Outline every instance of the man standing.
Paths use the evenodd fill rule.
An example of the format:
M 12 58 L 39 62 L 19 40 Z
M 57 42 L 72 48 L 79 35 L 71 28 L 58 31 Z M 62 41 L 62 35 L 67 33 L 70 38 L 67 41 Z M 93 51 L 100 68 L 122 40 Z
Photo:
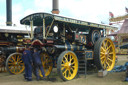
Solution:
M 35 68 L 35 72 L 37 80 L 40 80 L 39 71 L 40 69 L 43 76 L 44 77 L 45 77 L 45 73 L 42 65 L 40 54 L 36 48 L 34 50 L 33 56 L 33 60 Z
M 25 75 L 24 76 L 27 81 L 32 81 L 32 58 L 30 49 L 28 45 L 26 45 L 25 49 L 24 53 L 23 51 L 22 59 L 25 65 Z

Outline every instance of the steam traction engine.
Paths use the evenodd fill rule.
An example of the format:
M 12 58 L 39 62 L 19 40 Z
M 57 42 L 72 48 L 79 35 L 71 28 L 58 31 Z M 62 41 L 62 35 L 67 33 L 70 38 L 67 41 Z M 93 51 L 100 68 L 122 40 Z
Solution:
M 28 35 L 28 34 L 30 31 L 20 30 L 18 30 L 23 28 L 14 27 L 2 26 L 0 28 L 0 72 L 6 71 L 5 66 L 6 63 L 7 71 L 8 71 L 13 74 L 17 74 L 22 72 L 24 69 L 24 65 L 21 59 L 21 53 L 18 52 L 22 52 L 24 50 L 24 46 L 22 46 L 26 43 L 22 40 L 25 40 Z
M 36 28 L 34 30 L 31 46 L 40 49 L 41 53 L 40 55 L 41 55 L 42 64 L 44 68 L 45 72 L 45 75 L 48 76 L 51 72 L 54 65 L 57 64 L 57 69 L 58 73 L 63 80 L 72 80 L 77 74 L 86 74 L 86 63 L 89 62 L 95 64 L 99 70 L 102 69 L 109 71 L 114 67 L 115 63 L 115 48 L 113 43 L 109 38 L 105 38 L 105 35 L 106 29 L 117 29 L 114 27 L 112 27 L 104 25 L 88 22 L 59 16 L 46 13 L 37 13 L 27 16 L 20 21 L 21 24 L 26 25 L 31 25 L 31 27 L 36 26 Z

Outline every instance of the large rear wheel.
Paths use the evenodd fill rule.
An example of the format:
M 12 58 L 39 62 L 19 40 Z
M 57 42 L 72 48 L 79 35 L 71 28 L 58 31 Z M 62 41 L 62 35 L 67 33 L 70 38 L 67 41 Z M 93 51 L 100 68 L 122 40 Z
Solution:
M 57 64 L 57 69 L 58 73 L 63 80 L 65 81 L 74 79 L 77 74 L 78 70 L 78 61 L 77 57 L 74 52 L 70 51 L 65 51 L 61 53 L 58 59 Z
M 44 52 L 40 54 L 43 67 L 44 68 L 45 76 L 49 76 L 51 72 L 53 67 L 53 63 L 52 60 L 49 55 L 45 52 Z M 40 75 L 40 77 L 43 77 L 43 74 L 42 76 L 41 71 L 39 71 Z
M 95 43 L 94 50 L 94 60 L 96 65 L 99 70 L 102 69 L 109 71 L 111 71 L 113 68 L 115 64 L 115 57 L 116 59 L 115 51 L 115 47 L 112 41 L 108 38 L 101 38 Z
M 14 74 L 19 74 L 23 72 L 25 68 L 24 64 L 21 58 L 22 54 L 20 53 L 14 53 L 10 55 L 9 56 L 6 61 L 6 68 L 9 73 Z

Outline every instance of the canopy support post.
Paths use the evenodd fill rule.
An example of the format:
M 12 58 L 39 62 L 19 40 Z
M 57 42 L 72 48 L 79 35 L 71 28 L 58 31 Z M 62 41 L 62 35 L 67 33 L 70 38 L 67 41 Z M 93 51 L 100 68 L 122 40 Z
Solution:
M 63 26 L 63 35 L 65 36 L 65 24 L 63 24 L 64 28 Z M 63 38 L 63 42 L 65 42 L 65 37 Z
M 45 19 L 43 17 L 43 39 L 46 39 L 45 32 L 46 32 L 45 29 Z
M 54 22 L 54 18 L 50 26 L 48 32 L 47 30 L 46 39 L 48 35 Z
M 31 33 L 31 39 L 33 39 L 33 21 L 30 21 Z

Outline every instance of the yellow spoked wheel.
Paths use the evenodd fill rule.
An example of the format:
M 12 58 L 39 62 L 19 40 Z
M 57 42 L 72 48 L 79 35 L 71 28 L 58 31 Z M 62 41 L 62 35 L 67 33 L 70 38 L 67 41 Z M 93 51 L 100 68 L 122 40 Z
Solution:
M 61 53 L 58 59 L 57 64 L 57 70 L 61 78 L 65 81 L 74 79 L 77 74 L 78 70 L 78 61 L 77 57 L 74 52 L 70 51 L 65 51 Z
M 49 76 L 51 72 L 53 67 L 53 63 L 52 60 L 49 55 L 45 52 L 44 52 L 40 54 L 43 67 L 44 68 L 45 76 Z M 41 75 L 41 70 L 40 72 L 40 77 L 43 77 L 42 73 Z
M 14 53 L 10 55 L 9 56 L 6 61 L 6 67 L 8 72 L 9 70 L 9 73 L 14 74 L 19 74 L 23 72 L 25 68 L 24 64 L 21 58 L 22 54 L 20 53 Z
M 96 43 L 94 47 L 94 60 L 96 65 L 99 70 L 102 69 L 107 69 L 107 71 L 111 71 L 113 68 L 115 64 L 116 55 L 115 52 L 115 47 L 112 41 L 108 38 L 103 38 L 99 39 Z

